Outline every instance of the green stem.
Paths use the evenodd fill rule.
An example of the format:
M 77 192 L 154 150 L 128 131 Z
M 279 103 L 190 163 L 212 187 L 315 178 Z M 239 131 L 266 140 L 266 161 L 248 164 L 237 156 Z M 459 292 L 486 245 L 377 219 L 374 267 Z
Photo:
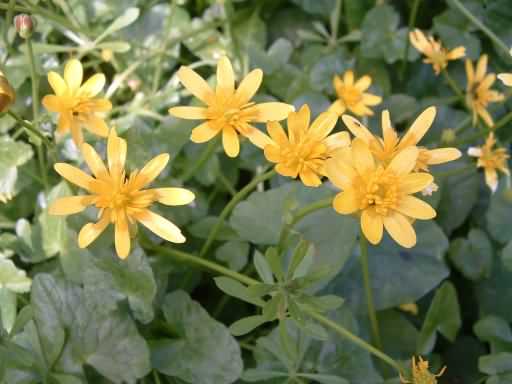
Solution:
M 6 50 L 9 51 L 10 49 L 10 45 L 8 41 L 8 35 L 9 27 L 12 25 L 13 19 L 14 5 L 15 7 L 16 0 L 9 0 L 8 6 L 5 19 L 5 22 L 3 30 L 3 37 L 5 45 Z
M 486 26 L 477 18 L 458 0 L 450 0 L 451 4 L 452 4 L 467 18 L 478 28 L 492 41 L 508 56 L 509 54 L 509 47 L 493 32 Z
M 373 296 L 371 285 L 369 272 L 368 257 L 368 246 L 367 239 L 361 231 L 360 236 L 360 259 L 362 271 L 364 288 L 366 297 L 368 314 L 369 319 L 371 327 L 372 335 L 373 345 L 375 345 L 380 349 L 382 349 L 382 344 L 380 335 L 378 322 L 374 305 Z
M 273 170 L 264 173 L 257 176 L 248 184 L 237 193 L 224 208 L 219 216 L 216 223 L 210 232 L 206 241 L 200 251 L 199 257 L 204 257 L 210 248 L 222 226 L 224 222 L 227 217 L 238 203 L 248 195 L 258 184 L 267 180 L 271 178 L 275 175 L 275 171 Z
M 331 36 L 329 44 L 334 47 L 337 43 L 339 27 L 339 22 L 341 14 L 342 6 L 342 0 L 336 0 L 336 2 L 334 10 L 331 15 L 330 23 L 331 25 Z
M 161 384 L 161 382 L 157 371 L 155 370 L 153 370 L 153 376 L 155 384 Z
M 23 127 L 28 131 L 29 131 L 35 135 L 43 141 L 47 147 L 52 147 L 53 145 L 43 133 L 36 129 L 34 127 L 31 123 L 23 119 L 13 111 L 9 109 L 6 113 L 12 117 Z
M 408 26 L 408 35 L 414 27 L 416 22 L 417 14 L 419 8 L 420 0 L 414 0 L 411 10 Z M 410 45 L 409 37 L 407 36 L 403 55 L 403 59 L 400 74 L 402 80 L 406 71 L 408 60 L 408 56 Z
M 442 72 L 445 79 L 450 87 L 465 106 L 465 98 L 464 94 L 457 84 L 449 74 L 447 70 L 443 68 Z
M 211 157 L 215 152 L 218 146 L 219 142 L 218 138 L 213 138 L 215 139 L 211 140 L 201 154 L 198 160 L 190 167 L 186 171 L 181 178 L 183 183 L 187 182 L 190 179 L 195 175 L 197 171 L 201 169 L 201 168 Z
M 464 139 L 456 141 L 454 144 L 456 146 L 472 143 L 476 140 L 480 138 L 485 136 L 489 132 L 485 130 L 483 131 L 474 133 L 474 134 Z M 505 126 L 511 121 L 512 121 L 512 111 L 508 113 L 497 122 L 491 130 L 492 131 L 494 132 L 501 128 Z
M 32 96 L 33 118 L 33 122 L 34 130 L 39 131 L 39 80 L 36 73 L 35 62 L 31 38 L 30 37 L 26 39 L 26 47 L 27 57 L 29 62 L 31 78 L 32 88 Z M 49 188 L 47 173 L 47 168 L 45 162 L 44 151 L 43 153 L 42 143 L 36 146 L 38 160 L 41 176 L 45 187 L 45 191 L 48 192 Z

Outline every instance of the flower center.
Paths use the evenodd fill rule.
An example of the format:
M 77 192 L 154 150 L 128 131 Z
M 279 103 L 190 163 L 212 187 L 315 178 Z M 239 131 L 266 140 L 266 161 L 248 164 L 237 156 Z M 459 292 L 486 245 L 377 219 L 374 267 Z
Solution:
M 438 65 L 442 68 L 444 67 L 447 61 L 446 58 L 446 52 L 442 49 L 434 49 L 431 54 L 430 58 L 433 64 L 437 64 Z
M 377 214 L 384 216 L 388 215 L 389 211 L 396 208 L 398 200 L 398 182 L 396 175 L 390 171 L 387 171 L 380 167 L 371 174 L 361 179 L 362 182 L 360 206 L 361 211 L 370 207 L 374 207 Z
M 353 106 L 360 102 L 362 98 L 362 94 L 360 90 L 353 86 L 344 86 L 341 92 L 343 101 L 349 106 Z
M 324 144 L 316 140 L 313 141 L 309 140 L 305 140 L 297 144 L 292 144 L 283 148 L 281 154 L 281 155 L 286 161 L 286 166 L 293 168 L 297 167 L 299 173 L 305 165 L 306 165 L 317 172 L 319 172 L 323 162 L 327 157 L 327 149 Z

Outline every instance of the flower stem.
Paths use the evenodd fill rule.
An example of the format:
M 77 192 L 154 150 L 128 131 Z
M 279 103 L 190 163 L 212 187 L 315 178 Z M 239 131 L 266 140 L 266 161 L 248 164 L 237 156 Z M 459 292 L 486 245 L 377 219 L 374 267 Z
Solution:
M 408 26 L 408 35 L 415 26 L 419 5 L 421 0 L 414 0 L 411 10 Z M 407 36 L 404 49 L 401 69 L 400 74 L 400 78 L 403 79 L 406 71 L 408 61 L 408 57 L 410 45 L 409 37 Z
M 201 169 L 201 168 L 211 157 L 215 152 L 218 146 L 219 142 L 218 138 L 213 138 L 208 144 L 201 154 L 198 160 L 190 167 L 186 171 L 181 178 L 183 183 L 187 182 L 190 179 L 195 175 L 197 171 Z
M 6 113 L 15 119 L 23 128 L 37 136 L 44 142 L 47 147 L 49 147 L 53 146 L 53 145 L 44 134 L 42 134 L 39 130 L 35 129 L 33 125 L 29 122 L 25 120 L 24 120 L 17 114 L 13 111 L 9 109 Z
M 275 171 L 273 170 L 264 173 L 257 176 L 248 184 L 237 193 L 224 208 L 219 216 L 216 223 L 210 232 L 206 241 L 200 251 L 199 257 L 204 257 L 210 248 L 222 226 L 224 221 L 238 203 L 243 199 L 260 183 L 271 178 L 275 175 Z
M 465 106 L 465 98 L 464 94 L 457 84 L 449 74 L 447 70 L 443 68 L 442 72 L 445 79 L 450 87 Z
M 367 239 L 361 231 L 359 240 L 360 246 L 360 259 L 362 271 L 364 288 L 366 297 L 368 314 L 369 319 L 371 327 L 373 345 L 377 346 L 377 348 L 382 349 L 382 346 L 377 317 L 374 305 L 373 296 L 370 280 L 368 260 L 368 246 Z

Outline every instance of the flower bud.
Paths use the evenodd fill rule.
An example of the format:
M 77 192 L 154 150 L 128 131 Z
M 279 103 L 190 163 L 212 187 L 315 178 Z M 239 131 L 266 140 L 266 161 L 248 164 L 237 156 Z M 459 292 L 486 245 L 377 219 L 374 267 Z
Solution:
M 7 79 L 4 74 L 0 70 L 0 113 L 6 112 L 9 108 L 11 104 L 15 101 L 15 92 Z
M 32 34 L 35 26 L 35 21 L 30 15 L 26 14 L 19 14 L 14 18 L 14 22 L 15 28 L 17 32 L 21 37 L 25 39 L 30 38 Z

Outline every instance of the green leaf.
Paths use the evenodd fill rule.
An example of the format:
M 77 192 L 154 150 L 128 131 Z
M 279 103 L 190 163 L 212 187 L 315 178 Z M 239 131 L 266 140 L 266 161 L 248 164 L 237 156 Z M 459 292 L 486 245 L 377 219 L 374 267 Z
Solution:
M 450 250 L 449 255 L 452 262 L 457 269 L 468 279 L 476 281 L 489 276 L 491 272 L 492 264 L 492 259 L 493 249 L 486 233 L 476 228 L 470 230 L 467 239 L 461 238 L 454 240 L 450 246 Z
M 273 284 L 274 280 L 271 268 L 264 256 L 258 251 L 254 251 L 253 261 L 254 265 L 259 276 L 263 282 L 269 284 Z
M 340 75 L 353 66 L 354 60 L 350 58 L 346 50 L 342 46 L 334 52 L 326 55 L 321 55 L 319 59 L 315 63 L 311 69 L 309 76 L 312 89 L 318 91 L 325 91 L 329 93 L 334 93 L 333 82 L 334 75 Z
M 417 350 L 419 354 L 429 354 L 432 350 L 434 346 L 436 338 L 436 332 L 439 332 L 453 343 L 461 326 L 462 322 L 460 314 L 460 309 L 455 288 L 451 282 L 445 282 L 437 291 L 428 311 L 421 330 L 418 341 Z
M 26 272 L 24 270 L 17 268 L 13 261 L 8 259 L 0 258 L 0 289 L 5 289 L 15 293 L 21 293 L 30 291 L 31 282 L 30 278 L 26 276 Z
M 0 139 L 0 169 L 8 168 L 13 167 L 17 167 L 22 165 L 32 158 L 33 154 L 32 147 L 29 145 L 21 141 L 13 141 L 10 137 L 6 136 L 2 136 Z
M 241 241 L 228 241 L 215 250 L 215 255 L 216 259 L 227 263 L 230 269 L 236 271 L 240 271 L 247 265 L 248 259 L 249 247 L 249 243 Z
M 128 26 L 134 22 L 139 17 L 140 11 L 138 8 L 132 7 L 126 9 L 124 13 L 115 19 L 102 33 L 96 40 L 97 43 L 102 40 L 106 37 Z
M 480 316 L 491 315 L 499 316 L 508 321 L 512 321 L 512 272 L 503 266 L 501 259 L 494 259 L 492 270 L 489 278 L 479 281 L 474 287 L 478 303 Z
M 238 14 L 240 18 L 233 24 L 233 37 L 240 49 L 244 51 L 248 50 L 250 46 L 256 46 L 262 48 L 264 48 L 266 44 L 267 33 L 266 29 L 266 25 L 261 19 L 259 15 L 259 6 L 253 10 L 249 9 Z
M 206 239 L 214 225 L 218 222 L 218 218 L 210 216 L 207 216 L 188 227 L 191 234 L 196 237 L 202 239 Z M 240 240 L 237 235 L 234 229 L 226 223 L 222 223 L 220 227 L 219 233 L 216 237 L 217 240 L 222 241 L 233 241 Z
M 321 16 L 327 20 L 328 20 L 336 4 L 336 0 L 291 0 L 296 4 L 301 7 L 304 11 L 313 15 Z
M 480 371 L 484 373 L 489 375 L 493 375 L 510 372 L 512 371 L 512 353 L 508 352 L 502 352 L 497 354 L 487 355 L 483 356 L 479 358 L 478 366 Z
M 217 287 L 225 293 L 231 296 L 250 303 L 260 306 L 264 306 L 264 301 L 263 301 L 257 297 L 255 297 L 249 292 L 247 287 L 243 285 L 238 281 L 228 277 L 221 276 L 214 278 Z
M 11 291 L 6 288 L 0 288 L 0 341 L 3 329 L 9 333 L 12 329 L 16 319 L 17 309 L 17 297 L 15 293 Z M 0 377 L 1 380 L 1 374 Z
M 512 332 L 508 323 L 503 319 L 496 316 L 490 315 L 481 319 L 474 325 L 473 330 L 480 340 L 484 341 L 490 344 L 490 348 L 491 354 L 501 352 L 512 351 Z
M 276 277 L 280 281 L 283 277 L 284 273 L 282 267 L 282 260 L 277 248 L 273 247 L 268 247 L 265 253 L 265 257 L 267 261 L 271 268 L 272 272 Z
M 349 384 L 349 383 L 346 379 L 339 377 L 331 375 L 321 374 L 311 374 L 304 373 L 297 375 L 300 377 L 313 380 L 316 382 L 323 384 Z
M 499 188 L 496 192 L 491 195 L 490 202 L 486 217 L 488 231 L 495 240 L 501 243 L 506 243 L 512 240 L 512 227 L 509 220 L 512 214 L 512 200 L 507 192 L 508 188 Z
M 258 316 L 251 316 L 243 318 L 233 323 L 229 328 L 230 332 L 235 336 L 241 336 L 251 332 L 256 328 L 268 321 L 267 316 L 262 316 L 256 315 Z
M 187 293 L 180 291 L 176 291 L 166 296 L 162 307 L 166 321 L 173 328 L 179 330 L 180 337 L 170 340 L 160 340 L 155 342 L 152 347 L 152 360 L 154 368 L 167 375 L 177 377 L 187 382 L 197 384 L 229 384 L 237 380 L 241 375 L 243 365 L 239 346 L 226 327 L 212 318 L 198 303 L 190 299 Z

